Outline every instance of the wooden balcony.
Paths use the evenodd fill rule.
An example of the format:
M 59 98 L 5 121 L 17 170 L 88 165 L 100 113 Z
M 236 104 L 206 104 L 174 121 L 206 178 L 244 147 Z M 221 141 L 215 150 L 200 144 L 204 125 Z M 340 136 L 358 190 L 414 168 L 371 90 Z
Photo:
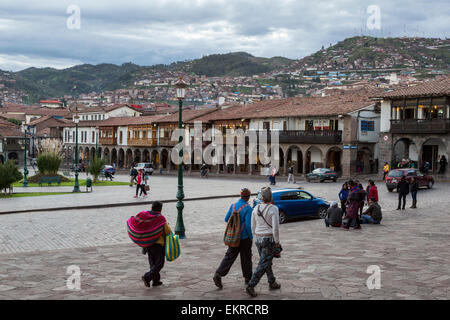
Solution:
M 391 127 L 390 132 L 393 133 L 426 134 L 431 134 L 446 133 L 450 132 L 450 119 L 427 119 L 423 120 L 419 119 L 408 119 L 406 120 L 391 120 Z
M 129 139 L 128 141 L 128 145 L 131 146 L 140 146 L 149 147 L 153 147 L 157 146 L 157 139 L 155 138 L 151 138 L 149 139 Z
M 171 141 L 171 138 L 159 138 L 159 146 L 174 146 L 179 143 L 177 142 L 179 141 Z
M 289 130 L 285 131 L 279 131 L 279 143 L 293 143 L 316 144 L 337 144 L 342 142 L 342 131 L 336 131 L 318 130 L 314 131 L 294 130 Z M 270 140 L 270 135 L 268 137 Z
M 116 145 L 116 138 L 110 137 L 111 138 L 100 137 L 98 143 L 101 145 Z

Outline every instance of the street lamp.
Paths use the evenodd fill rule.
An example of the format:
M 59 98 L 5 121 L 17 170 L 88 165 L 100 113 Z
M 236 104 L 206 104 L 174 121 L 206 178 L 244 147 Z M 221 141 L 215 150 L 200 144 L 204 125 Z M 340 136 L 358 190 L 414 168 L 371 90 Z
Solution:
M 28 187 L 27 178 L 28 173 L 27 164 L 27 136 L 26 138 L 28 126 L 26 125 L 23 126 L 24 130 L 24 177 L 22 186 L 24 187 Z
M 75 149 L 75 182 L 73 192 L 80 192 L 78 177 L 78 160 L 79 162 L 78 156 L 79 158 L 78 151 L 78 128 L 79 118 L 78 113 L 75 113 L 74 117 L 74 121 L 76 125 L 75 140 L 76 144 Z
M 177 220 L 175 228 L 175 234 L 179 235 L 181 239 L 185 238 L 185 230 L 182 216 L 184 205 L 182 200 L 184 199 L 183 184 L 183 163 L 182 165 L 183 157 L 183 152 L 182 143 L 183 137 L 180 133 L 179 140 L 179 153 L 178 176 L 178 191 L 176 197 L 178 201 L 176 205 L 178 212 Z M 182 130 L 182 104 L 185 97 L 186 90 L 187 84 L 182 80 L 181 76 L 175 84 L 176 88 L 176 92 L 177 98 L 179 102 L 179 112 L 178 129 Z

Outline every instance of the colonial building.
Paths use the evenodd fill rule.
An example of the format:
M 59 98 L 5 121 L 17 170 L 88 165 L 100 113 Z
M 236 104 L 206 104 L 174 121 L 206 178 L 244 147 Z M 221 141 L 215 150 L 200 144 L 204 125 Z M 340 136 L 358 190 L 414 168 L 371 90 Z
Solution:
M 24 135 L 19 126 L 7 121 L 0 119 L 0 143 L 1 147 L 0 154 L 0 163 L 4 163 L 5 161 L 12 160 L 18 164 L 23 163 L 24 155 L 24 143 L 29 144 L 28 140 L 25 142 Z
M 418 85 L 376 95 L 374 99 L 379 100 L 381 104 L 380 149 L 380 159 L 379 163 L 380 169 L 386 161 L 393 167 L 404 159 L 409 159 L 419 167 L 424 163 L 429 161 L 432 173 L 438 173 L 440 168 L 439 163 L 442 156 L 448 161 L 450 153 L 450 112 L 449 108 L 450 84 L 450 76 L 444 76 Z M 449 177 L 448 165 L 444 176 Z

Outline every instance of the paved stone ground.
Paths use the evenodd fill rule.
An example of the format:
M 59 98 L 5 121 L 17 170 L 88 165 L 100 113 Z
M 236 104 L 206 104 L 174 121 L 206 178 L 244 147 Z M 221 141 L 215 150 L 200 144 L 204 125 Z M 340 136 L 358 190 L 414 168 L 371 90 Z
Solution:
M 31 213 L 0 216 L 0 299 L 248 299 L 240 272 L 240 264 L 237 260 L 229 275 L 223 279 L 224 289 L 219 291 L 212 282 L 212 276 L 226 249 L 222 242 L 223 218 L 231 199 L 185 202 L 184 216 L 188 239 L 182 240 L 182 255 L 175 262 L 167 262 L 162 273 L 163 287 L 145 289 L 139 277 L 149 268 L 145 257 L 126 235 L 125 222 L 128 217 L 145 208 L 140 206 L 109 209 Z M 379 189 L 384 218 L 381 226 L 363 226 L 363 230 L 344 230 L 324 227 L 322 219 L 302 219 L 281 225 L 282 258 L 274 261 L 274 272 L 282 286 L 280 291 L 269 291 L 264 277 L 258 287 L 259 299 L 450 299 L 450 253 L 448 249 L 450 217 L 449 183 L 437 183 L 433 190 L 419 191 L 419 210 L 396 211 L 396 194 L 388 193 L 382 185 Z M 264 183 L 256 181 L 246 182 L 235 180 L 207 180 L 193 179 L 189 182 L 191 190 L 206 195 L 215 193 L 214 189 L 235 191 L 245 184 L 256 190 Z M 329 200 L 335 200 L 340 184 L 328 183 L 301 183 L 306 189 Z M 66 288 L 67 270 L 68 265 L 78 265 L 81 269 L 81 291 L 71 291 Z M 381 289 L 369 290 L 365 284 L 369 275 L 366 271 L 369 265 L 378 265 L 381 269 Z M 176 177 L 160 177 L 154 183 L 161 182 L 161 195 L 170 196 L 176 183 Z M 175 203 L 165 205 L 164 212 L 173 228 L 176 221 Z M 258 259 L 256 248 L 253 257 L 255 267 Z

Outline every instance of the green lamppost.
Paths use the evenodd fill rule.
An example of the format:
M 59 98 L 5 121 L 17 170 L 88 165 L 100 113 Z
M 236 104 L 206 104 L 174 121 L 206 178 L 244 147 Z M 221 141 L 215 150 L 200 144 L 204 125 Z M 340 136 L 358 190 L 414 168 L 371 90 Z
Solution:
M 178 213 L 177 220 L 175 228 L 175 234 L 179 235 L 181 239 L 185 238 L 185 229 L 182 215 L 184 206 L 183 201 L 184 197 L 183 186 L 183 149 L 182 147 L 183 137 L 181 134 L 179 137 L 179 145 L 180 147 L 179 152 L 178 175 L 178 191 L 176 197 L 178 200 L 176 206 Z M 177 98 L 179 102 L 179 114 L 178 129 L 181 130 L 182 128 L 182 106 L 183 100 L 185 96 L 187 84 L 182 80 L 181 76 L 178 81 L 175 83 L 176 89 Z
M 78 147 L 78 128 L 79 118 L 78 113 L 75 113 L 74 117 L 74 121 L 76 125 L 75 140 L 75 147 L 76 145 L 75 152 L 75 183 L 74 187 L 73 192 L 80 192 L 78 177 L 78 164 L 79 160 Z
M 27 166 L 27 135 L 27 125 L 24 125 L 24 177 L 22 186 L 24 187 L 28 187 L 27 178 L 28 173 Z

